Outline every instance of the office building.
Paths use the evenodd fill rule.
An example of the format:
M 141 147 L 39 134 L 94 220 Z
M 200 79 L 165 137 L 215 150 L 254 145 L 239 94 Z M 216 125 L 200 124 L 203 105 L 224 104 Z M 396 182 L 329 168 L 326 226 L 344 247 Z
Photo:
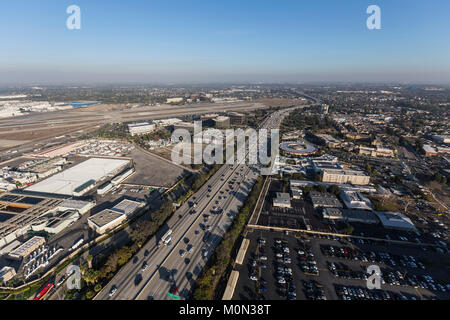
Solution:
M 276 194 L 276 198 L 273 199 L 273 205 L 274 207 L 287 208 L 291 208 L 290 195 L 287 193 L 283 193 L 277 192 Z

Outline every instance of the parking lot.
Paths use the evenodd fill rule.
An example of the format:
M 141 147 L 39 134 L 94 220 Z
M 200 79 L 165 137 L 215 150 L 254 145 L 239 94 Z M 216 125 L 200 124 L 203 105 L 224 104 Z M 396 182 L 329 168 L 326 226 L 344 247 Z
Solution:
M 450 262 L 447 254 L 430 250 L 424 251 L 418 248 L 395 245 L 384 246 L 377 242 L 349 241 L 335 237 L 327 236 L 308 237 L 281 232 L 254 230 L 247 234 L 250 244 L 243 264 L 234 268 L 241 273 L 232 299 L 251 299 L 284 300 L 288 299 L 333 300 L 395 300 L 450 299 L 449 276 L 445 269 L 439 268 L 442 263 L 446 265 Z M 368 290 L 367 285 L 367 268 L 370 264 L 380 266 L 382 274 L 380 290 Z

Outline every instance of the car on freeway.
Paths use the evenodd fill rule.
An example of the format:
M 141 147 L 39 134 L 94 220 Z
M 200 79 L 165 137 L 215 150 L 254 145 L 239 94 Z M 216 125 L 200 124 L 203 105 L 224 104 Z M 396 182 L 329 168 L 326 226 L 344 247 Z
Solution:
M 110 291 L 109 293 L 109 297 L 111 297 L 116 293 L 117 289 L 117 287 L 115 286 L 113 286 Z
M 141 270 L 144 271 L 148 268 L 148 263 L 146 262 L 144 262 L 142 266 Z
M 182 249 L 180 251 L 180 256 L 183 257 L 186 255 L 186 251 Z

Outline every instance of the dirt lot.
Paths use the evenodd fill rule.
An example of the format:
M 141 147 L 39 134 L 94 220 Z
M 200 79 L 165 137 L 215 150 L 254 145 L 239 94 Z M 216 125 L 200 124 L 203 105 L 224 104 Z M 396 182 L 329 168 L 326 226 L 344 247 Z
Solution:
M 54 128 L 40 129 L 43 128 L 28 129 L 23 131 L 17 132 L 11 131 L 7 133 L 0 133 L 0 139 L 5 140 L 13 140 L 20 141 L 22 145 L 22 143 L 30 140 L 34 140 L 52 136 L 54 136 L 74 131 L 85 128 L 85 125 L 81 125 L 77 126 L 67 126 L 58 128 Z
M 135 174 L 125 181 L 127 184 L 146 185 L 154 186 L 171 187 L 188 172 L 177 166 L 147 154 L 135 148 L 130 154 L 134 161 L 136 170 Z

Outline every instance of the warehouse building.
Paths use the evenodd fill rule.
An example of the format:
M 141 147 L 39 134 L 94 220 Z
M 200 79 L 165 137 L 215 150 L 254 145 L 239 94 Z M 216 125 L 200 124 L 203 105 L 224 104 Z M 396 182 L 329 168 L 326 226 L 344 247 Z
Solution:
M 123 223 L 126 219 L 136 213 L 138 209 L 144 206 L 145 204 L 144 202 L 140 202 L 127 199 L 124 199 L 113 207 L 102 211 L 89 218 L 88 219 L 88 225 L 98 233 L 102 234 L 118 226 Z
M 113 184 L 109 181 L 108 181 L 99 186 L 97 190 L 97 194 L 101 195 L 105 195 L 107 193 L 112 190 L 113 186 Z
M 59 211 L 75 210 L 79 212 L 81 216 L 82 215 L 86 214 L 91 209 L 95 206 L 95 203 L 93 202 L 84 201 L 71 199 L 67 199 L 60 203 L 57 209 Z
M 106 179 L 106 178 L 114 176 L 130 164 L 130 160 L 99 158 L 91 158 L 83 162 L 25 189 L 27 191 L 70 196 L 82 196 L 95 187 L 96 183 Z
M 128 127 L 129 133 L 133 136 L 145 134 L 153 132 L 156 128 L 156 125 L 152 123 L 151 125 L 149 122 L 141 122 L 143 123 L 129 124 Z
M 125 214 L 126 216 L 130 216 L 136 212 L 137 210 L 145 205 L 144 202 L 133 201 L 128 199 L 124 199 L 119 203 L 112 208 L 110 209 L 112 210 L 122 214 Z
M 118 185 L 125 180 L 134 173 L 134 169 L 132 168 L 127 168 L 121 172 L 111 180 L 111 184 L 114 186 L 116 186 Z
M 20 260 L 24 259 L 29 256 L 32 252 L 44 245 L 45 245 L 46 242 L 44 237 L 35 236 L 30 239 L 18 247 L 8 254 L 8 257 L 14 260 Z
M 10 243 L 27 233 L 33 223 L 48 212 L 55 209 L 63 200 L 62 199 L 47 197 L 41 197 L 18 194 L 12 194 L 8 193 L 0 196 L 0 246 L 4 246 Z
M 88 225 L 99 234 L 103 234 L 109 230 L 113 229 L 121 224 L 125 221 L 127 217 L 125 214 L 112 210 L 106 209 L 88 218 Z

